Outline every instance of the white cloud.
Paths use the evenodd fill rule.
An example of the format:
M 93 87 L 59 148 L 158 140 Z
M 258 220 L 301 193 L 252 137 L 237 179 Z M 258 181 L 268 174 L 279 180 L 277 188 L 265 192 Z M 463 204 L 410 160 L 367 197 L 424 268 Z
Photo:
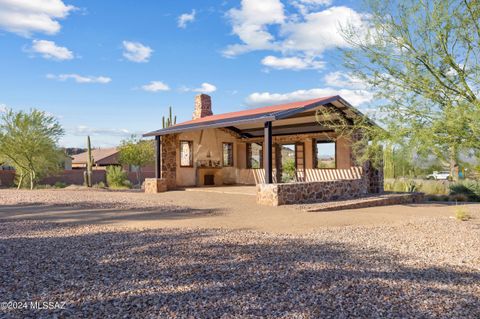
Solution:
M 303 22 L 290 22 L 282 26 L 281 34 L 286 37 L 283 46 L 283 50 L 309 52 L 312 54 L 320 54 L 326 50 L 338 47 L 348 47 L 348 44 L 343 37 L 341 33 L 341 28 L 350 25 L 366 30 L 365 21 L 366 16 L 357 12 L 350 8 L 341 6 L 339 7 L 331 7 L 322 11 L 306 14 Z
M 0 28 L 5 30 L 11 32 L 27 37 L 36 32 L 48 34 L 55 34 L 59 32 L 61 26 L 58 20 L 66 18 L 71 11 L 77 9 L 73 6 L 67 5 L 61 0 L 44 0 L 40 1 L 18 0 L 0 0 Z
M 181 91 L 186 92 L 190 92 L 209 93 L 216 92 L 217 88 L 215 85 L 205 82 L 203 83 L 202 83 L 200 87 L 196 88 L 192 88 L 184 87 L 180 89 Z
M 302 15 L 306 14 L 312 10 L 316 9 L 322 6 L 327 6 L 331 5 L 333 1 L 331 0 L 295 0 L 290 3 L 299 10 Z
M 232 32 L 240 39 L 239 43 L 229 45 L 223 51 L 223 56 L 232 57 L 248 52 L 258 50 L 280 52 L 280 57 L 269 55 L 262 60 L 263 64 L 272 68 L 297 70 L 321 68 L 323 64 L 320 60 L 324 51 L 340 47 L 348 47 L 349 45 L 342 36 L 341 29 L 350 25 L 359 29 L 362 33 L 367 31 L 367 15 L 356 11 L 346 6 L 335 6 L 327 8 L 319 8 L 331 4 L 331 0 L 297 0 L 290 2 L 298 12 L 285 11 L 282 2 L 278 0 L 259 1 L 253 0 L 243 0 L 240 8 L 231 9 L 228 14 L 232 28 Z
M 144 62 L 148 62 L 153 52 L 153 49 L 138 42 L 124 41 L 122 42 L 124 51 L 123 56 L 127 59 L 133 62 L 141 63 Z
M 7 110 L 8 109 L 6 105 L 4 104 L 0 104 L 0 113 L 5 113 Z
M 111 82 L 111 78 L 103 76 L 84 76 L 76 74 L 61 74 L 57 75 L 51 74 L 47 74 L 46 76 L 48 80 L 49 79 L 61 81 L 66 81 L 70 79 L 74 80 L 75 82 L 84 84 L 85 83 L 93 83 L 106 84 L 110 82 Z
M 85 125 L 77 125 L 73 130 L 69 130 L 69 133 L 73 135 L 80 136 L 84 136 L 88 135 L 93 136 L 113 136 L 128 137 L 135 133 L 128 130 L 129 129 L 105 128 L 95 128 L 89 127 Z
M 215 91 L 217 89 L 215 85 L 209 83 L 203 82 L 200 87 L 192 90 L 196 92 L 207 93 L 211 93 Z
M 56 43 L 52 41 L 42 40 L 33 40 L 31 50 L 33 52 L 41 54 L 42 57 L 46 59 L 63 60 L 70 60 L 74 58 L 74 54 L 68 48 L 56 45 Z
M 324 80 L 326 85 L 336 87 L 346 87 L 354 89 L 367 89 L 368 85 L 360 79 L 350 74 L 339 71 L 334 71 L 336 72 L 331 72 L 325 75 Z
M 185 13 L 179 16 L 178 21 L 178 27 L 181 28 L 185 29 L 186 28 L 188 23 L 191 23 L 195 21 L 196 11 L 194 10 L 193 9 L 191 13 Z
M 313 69 L 322 69 L 325 64 L 323 61 L 317 61 L 313 59 L 297 57 L 283 57 L 267 56 L 262 59 L 261 63 L 265 66 L 272 68 L 281 70 L 284 69 L 298 70 Z
M 292 92 L 282 93 L 256 92 L 249 95 L 246 99 L 246 105 L 254 107 L 263 106 L 273 104 L 278 104 L 311 99 L 329 96 L 339 95 L 349 102 L 354 106 L 358 106 L 364 103 L 369 102 L 373 99 L 373 95 L 370 91 L 363 90 L 337 89 L 328 87 L 326 88 L 316 88 L 305 90 L 297 90 Z
M 284 7 L 280 0 L 242 0 L 240 9 L 231 9 L 228 14 L 232 24 L 233 32 L 242 40 L 243 44 L 236 44 L 228 46 L 222 53 L 228 57 L 255 50 L 274 49 L 276 45 L 273 41 L 274 37 L 268 30 L 268 25 L 275 24 L 280 24 L 284 22 L 285 18 L 284 11 Z
M 141 89 L 145 91 L 151 92 L 168 91 L 170 90 L 170 87 L 166 84 L 160 81 L 151 81 L 151 82 L 147 84 L 142 86 Z

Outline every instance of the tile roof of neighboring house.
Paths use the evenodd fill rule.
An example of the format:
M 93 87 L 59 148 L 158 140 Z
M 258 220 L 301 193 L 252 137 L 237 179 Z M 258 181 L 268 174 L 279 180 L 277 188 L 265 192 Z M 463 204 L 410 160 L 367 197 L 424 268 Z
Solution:
M 119 152 L 117 148 L 106 148 L 102 149 L 92 149 L 92 156 L 94 160 L 95 163 L 101 162 L 105 162 L 101 164 L 118 164 L 118 160 L 114 157 L 111 156 L 118 154 L 117 153 Z M 85 164 L 87 161 L 87 156 L 88 152 L 84 152 L 73 156 L 72 164 Z M 113 157 L 112 158 L 111 161 L 106 161 L 109 157 Z
M 144 134 L 144 136 L 151 136 L 168 134 L 180 132 L 189 129 L 199 129 L 211 127 L 221 127 L 232 126 L 243 123 L 267 121 L 272 121 L 284 118 L 318 106 L 334 102 L 339 102 L 351 111 L 358 114 L 362 114 L 354 108 L 347 102 L 338 96 L 331 96 L 318 98 L 304 101 L 300 101 L 284 104 L 268 106 L 240 111 L 207 116 L 177 124 L 168 128 L 162 129 Z

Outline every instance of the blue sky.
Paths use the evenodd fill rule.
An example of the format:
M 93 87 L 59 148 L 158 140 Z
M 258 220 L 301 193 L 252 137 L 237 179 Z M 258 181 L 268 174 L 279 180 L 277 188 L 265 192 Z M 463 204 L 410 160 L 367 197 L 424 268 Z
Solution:
M 366 17 L 355 1 L 309 0 L 178 1 L 169 0 L 155 1 L 95 1 L 51 0 L 34 1 L 16 0 L 0 0 L 0 111 L 7 107 L 15 110 L 37 108 L 48 112 L 57 117 L 66 130 L 66 135 L 61 141 L 61 146 L 84 147 L 86 135 L 91 135 L 95 147 L 115 146 L 122 139 L 134 133 L 142 133 L 160 128 L 162 115 L 172 106 L 180 121 L 191 119 L 194 96 L 200 92 L 212 95 L 214 114 L 328 95 L 339 94 L 356 106 L 364 109 L 372 99 L 372 95 L 365 87 L 342 68 L 338 47 L 348 47 L 337 28 L 348 22 L 362 28 Z

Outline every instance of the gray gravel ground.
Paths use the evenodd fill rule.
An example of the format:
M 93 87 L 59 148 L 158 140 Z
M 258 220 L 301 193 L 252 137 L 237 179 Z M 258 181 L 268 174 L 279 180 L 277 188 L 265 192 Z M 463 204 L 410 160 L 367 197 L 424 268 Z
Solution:
M 98 318 L 232 318 L 258 317 L 295 318 L 345 318 L 349 317 L 378 318 L 480 318 L 480 229 L 477 223 L 459 221 L 447 218 L 431 218 L 394 226 L 356 226 L 323 228 L 308 235 L 282 235 L 240 230 L 162 229 L 130 229 L 107 225 L 84 225 L 36 221 L 0 220 L 0 301 L 37 301 L 66 302 L 66 308 L 53 310 L 0 310 L 0 318 L 49 318 L 53 317 Z M 118 205 L 131 205 L 126 202 Z

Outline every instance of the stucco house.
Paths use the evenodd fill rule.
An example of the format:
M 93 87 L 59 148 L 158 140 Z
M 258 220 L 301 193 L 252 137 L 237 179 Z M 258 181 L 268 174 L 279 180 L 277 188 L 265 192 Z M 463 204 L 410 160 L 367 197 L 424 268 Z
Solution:
M 105 148 L 101 149 L 92 149 L 91 153 L 93 160 L 93 169 L 104 169 L 108 166 L 113 165 L 120 165 L 119 160 L 119 152 L 117 148 Z M 88 152 L 84 152 L 72 156 L 72 169 L 85 169 L 87 166 Z
M 159 192 L 182 187 L 232 185 L 257 185 L 257 201 L 262 204 L 275 205 L 347 198 L 383 191 L 383 175 L 381 171 L 373 168 L 367 163 L 357 166 L 354 159 L 351 140 L 343 137 L 337 137 L 332 129 L 321 125 L 316 116 L 317 110 L 322 107 L 335 108 L 341 116 L 350 119 L 361 113 L 339 96 L 322 97 L 315 99 L 215 115 L 213 114 L 211 97 L 203 93 L 195 97 L 195 105 L 192 120 L 147 133 L 143 136 L 154 136 L 156 141 L 155 179 L 146 179 L 146 192 Z M 284 174 L 288 166 L 289 174 Z

